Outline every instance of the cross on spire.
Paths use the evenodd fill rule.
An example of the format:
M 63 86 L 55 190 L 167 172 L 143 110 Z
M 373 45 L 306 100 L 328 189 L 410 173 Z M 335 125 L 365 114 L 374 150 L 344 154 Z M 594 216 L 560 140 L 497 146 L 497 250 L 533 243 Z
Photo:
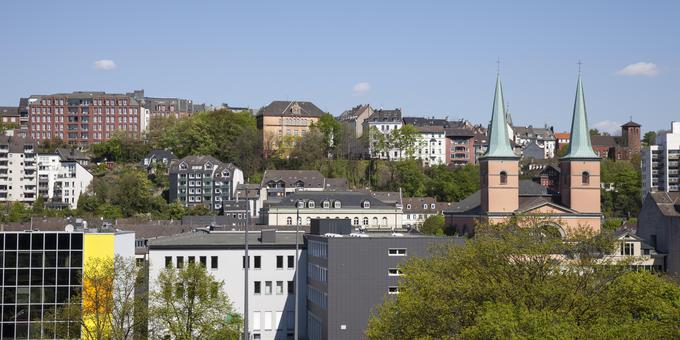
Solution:
M 581 72 L 581 69 L 582 63 L 580 59 L 577 63 L 578 67 L 578 73 L 580 76 Z
M 496 62 L 497 64 L 497 75 L 501 74 L 500 73 L 500 64 L 501 62 L 499 57 L 498 57 Z

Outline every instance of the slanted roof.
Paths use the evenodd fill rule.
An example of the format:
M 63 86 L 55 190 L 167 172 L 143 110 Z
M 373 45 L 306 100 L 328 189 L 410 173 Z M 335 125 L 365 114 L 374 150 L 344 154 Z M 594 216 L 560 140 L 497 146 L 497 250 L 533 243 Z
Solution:
M 373 114 L 368 118 L 367 117 L 366 121 L 371 122 L 397 122 L 402 123 L 402 114 L 401 109 L 398 108 L 393 110 L 388 110 L 382 109 L 374 110 Z
M 481 157 L 486 158 L 503 158 L 516 159 L 518 157 L 513 151 L 508 134 L 506 116 L 500 76 L 498 74 L 497 78 L 495 91 L 493 105 L 489 138 L 489 146 L 487 152 Z
M 19 107 L 12 107 L 4 106 L 0 106 L 0 116 L 20 116 Z
M 291 116 L 314 117 L 320 117 L 325 113 L 312 102 L 304 101 L 274 101 L 258 111 L 257 116 Z M 297 112 L 297 108 L 299 108 L 299 115 Z
M 186 172 L 197 171 L 192 169 L 192 166 L 203 166 L 209 162 L 215 167 L 216 166 L 214 173 L 218 175 L 225 170 L 229 170 L 230 176 L 237 168 L 231 163 L 224 163 L 211 156 L 197 155 L 190 155 L 192 156 L 187 156 L 171 164 L 169 172 L 174 173 Z M 180 169 L 180 164 L 187 164 L 187 169 L 185 170 Z
M 346 178 L 326 178 L 325 181 L 325 185 L 324 190 L 331 191 L 344 191 L 348 190 L 348 182 Z
M 592 147 L 593 146 L 598 146 L 613 147 L 617 146 L 616 137 L 612 136 L 611 136 L 594 135 L 590 137 Z
M 308 202 L 314 200 L 316 208 L 321 208 L 321 202 L 326 201 L 331 202 L 331 210 L 333 206 L 332 202 L 341 201 L 341 208 L 348 208 L 353 209 L 363 208 L 363 202 L 368 201 L 371 208 L 395 208 L 395 203 L 386 203 L 375 198 L 368 194 L 362 192 L 344 191 L 298 191 L 282 199 L 278 202 L 272 202 L 269 207 L 276 208 L 295 208 L 298 201 Z
M 149 241 L 149 250 L 160 249 L 236 249 L 243 248 L 245 243 L 245 233 L 241 231 L 214 231 L 212 232 L 197 232 L 182 234 L 160 238 Z M 283 248 L 294 247 L 296 243 L 296 232 L 288 232 L 276 231 L 275 242 L 263 242 L 260 232 L 248 232 L 248 239 L 249 247 L 254 248 L 272 248 L 279 247 Z M 304 244 L 303 234 L 305 233 L 301 232 L 297 234 L 297 240 L 300 245 Z
M 466 128 L 447 128 L 445 129 L 446 137 L 455 138 L 471 138 L 475 137 L 475 133 L 471 130 Z
M 324 188 L 325 178 L 319 171 L 315 170 L 265 170 L 262 180 L 261 185 L 264 186 L 271 182 L 276 182 L 283 181 L 287 187 L 293 187 L 300 181 L 304 184 L 304 188 Z
M 0 135 L 0 145 L 7 145 L 10 153 L 23 153 L 25 146 L 31 146 L 35 149 L 36 142 L 30 137 L 24 137 L 17 135 L 10 136 L 6 135 Z
M 68 148 L 57 148 L 56 153 L 60 156 L 61 160 L 68 161 L 73 161 L 90 160 L 89 156 L 78 149 Z
M 635 122 L 631 121 L 630 121 L 626 123 L 621 126 L 622 127 L 641 127 L 641 125 Z
M 369 104 L 361 104 L 363 105 L 358 105 L 354 107 L 349 110 L 344 111 L 339 117 L 340 122 L 341 121 L 352 121 L 357 120 L 359 116 L 365 112 L 370 112 L 371 108 Z
M 444 128 L 442 126 L 432 125 L 430 126 L 415 126 L 416 129 L 421 133 L 433 133 L 444 134 L 445 132 Z
M 583 89 L 581 77 L 579 74 L 577 82 L 577 87 L 572 119 L 571 134 L 570 132 L 571 138 L 568 153 L 561 159 L 600 159 L 593 150 L 589 130 Z
M 167 160 L 177 159 L 177 157 L 170 151 L 169 150 L 157 149 L 158 150 L 153 150 L 148 153 L 145 158 L 150 159 L 169 159 Z
M 519 195 L 520 203 L 523 199 L 526 202 L 539 202 L 537 201 L 553 202 L 553 197 L 557 195 L 557 193 L 530 180 L 519 180 Z M 481 191 L 479 190 L 460 201 L 452 203 L 450 208 L 444 210 L 445 212 L 455 214 L 463 214 L 476 215 L 481 214 Z
M 680 192 L 653 192 L 648 194 L 648 196 L 644 199 L 652 199 L 657 206 L 660 211 L 664 216 L 673 217 L 680 217 Z

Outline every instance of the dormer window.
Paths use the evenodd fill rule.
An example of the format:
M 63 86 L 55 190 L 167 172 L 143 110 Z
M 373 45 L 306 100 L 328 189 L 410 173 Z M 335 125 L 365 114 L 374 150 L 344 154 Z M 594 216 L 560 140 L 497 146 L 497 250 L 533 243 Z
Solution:
M 304 182 L 302 181 L 297 181 L 295 184 L 296 188 L 304 188 Z
M 506 185 L 507 183 L 507 173 L 504 171 L 503 170 L 500 174 L 500 184 L 502 185 Z
M 326 200 L 322 202 L 322 207 L 325 208 L 330 208 L 330 202 Z
M 230 173 L 229 172 L 225 170 L 225 171 L 222 172 L 222 176 L 225 177 L 229 177 L 230 175 Z
M 423 204 L 423 209 L 427 209 L 428 207 L 428 205 L 427 204 Z
M 585 170 L 582 174 L 582 184 L 586 185 L 590 183 L 590 176 L 588 172 L 586 171 Z
M 308 200 L 307 207 L 310 208 L 315 208 L 315 202 L 311 200 L 309 202 Z
M 184 162 L 180 164 L 179 167 L 180 170 L 187 170 L 188 167 L 186 163 L 185 164 Z
M 433 209 L 434 210 L 435 209 L 435 205 L 433 202 L 430 206 L 432 210 Z
M 362 203 L 362 207 L 365 208 L 370 208 L 370 203 L 369 201 L 365 201 Z
M 213 169 L 212 168 L 213 166 L 211 162 L 206 162 L 204 165 L 204 169 L 207 170 Z
M 302 201 L 298 201 L 296 205 L 298 209 L 299 208 L 304 208 L 304 202 Z
M 410 210 L 411 208 L 411 204 L 407 204 L 406 208 Z
M 339 201 L 334 201 L 334 208 L 341 208 L 341 202 Z

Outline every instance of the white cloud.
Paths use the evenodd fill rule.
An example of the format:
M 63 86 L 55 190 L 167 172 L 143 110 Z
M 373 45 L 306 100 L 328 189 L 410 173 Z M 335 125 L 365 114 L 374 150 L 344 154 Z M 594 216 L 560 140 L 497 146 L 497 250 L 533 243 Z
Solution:
M 616 135 L 620 134 L 620 127 L 622 124 L 618 122 L 608 120 L 604 120 L 597 123 L 592 126 L 597 129 L 601 132 L 606 132 L 612 135 Z
M 94 68 L 100 70 L 105 70 L 107 71 L 116 68 L 116 63 L 112 60 L 106 59 L 102 59 L 104 60 L 98 60 L 94 62 Z
M 364 95 L 365 94 L 371 90 L 371 85 L 367 82 L 362 82 L 355 84 L 352 89 L 353 94 L 356 96 Z
M 653 63 L 649 62 L 640 62 L 636 63 L 630 64 L 615 73 L 624 76 L 647 76 L 652 77 L 658 75 L 659 71 L 657 65 Z

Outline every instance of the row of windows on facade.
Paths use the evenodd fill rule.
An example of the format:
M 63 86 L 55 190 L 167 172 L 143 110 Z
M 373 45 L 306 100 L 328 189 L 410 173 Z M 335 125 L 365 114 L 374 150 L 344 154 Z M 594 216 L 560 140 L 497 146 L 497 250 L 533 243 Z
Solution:
M 0 324 L 2 328 L 2 339 L 55 339 L 57 334 L 64 332 L 67 334 L 67 338 L 79 338 L 81 334 L 81 326 L 79 322 L 67 322 L 57 318 L 56 322 L 46 320 L 43 322 L 36 318 L 35 322 L 12 322 Z
M 430 209 L 436 209 L 436 204 L 434 203 L 432 203 L 429 205 Z M 426 210 L 428 209 L 428 205 L 427 203 L 423 203 L 422 206 L 423 209 Z M 411 209 L 412 207 L 412 205 L 410 203 L 406 205 L 406 209 Z
M 307 202 L 303 201 L 298 201 L 296 204 L 296 208 L 314 208 L 316 207 L 316 203 L 312 200 L 308 200 Z M 324 208 L 330 208 L 331 206 L 331 201 L 327 200 L 325 200 L 321 202 L 321 207 Z M 332 202 L 333 209 L 334 208 L 341 208 L 342 206 L 342 202 L 337 200 Z M 364 208 L 369 208 L 371 207 L 370 203 L 371 202 L 366 200 L 361 203 L 361 207 Z
M 138 109 L 133 107 L 134 108 L 121 108 L 117 109 L 111 108 L 93 108 L 92 113 L 96 115 L 104 115 L 102 114 L 111 115 L 117 114 L 122 115 L 138 115 Z M 50 107 L 45 107 L 39 108 L 34 106 L 31 110 L 31 114 L 36 115 L 49 115 L 53 113 Z M 70 114 L 88 114 L 90 113 L 89 109 L 85 107 L 80 110 L 72 107 L 67 112 Z M 54 109 L 54 114 L 60 115 L 64 115 L 64 108 L 58 107 Z
M 364 216 L 361 222 L 363 226 L 388 226 L 388 217 L 382 217 L 382 222 L 383 223 L 379 224 L 379 220 L 376 216 L 372 218 L 372 222 L 373 223 L 369 224 L 369 218 Z M 352 218 L 352 225 L 359 226 L 360 219 L 357 217 Z M 286 225 L 293 225 L 293 218 L 289 216 L 286 219 Z M 307 217 L 305 220 L 306 225 L 309 225 L 311 222 L 311 217 Z M 297 217 L 297 223 L 302 225 L 302 217 Z M 347 215 L 344 219 L 351 219 Z M 316 219 L 320 219 L 320 216 L 316 216 Z M 335 217 L 335 219 L 340 219 L 340 217 Z
M 128 99 L 83 99 L 67 100 L 56 98 L 49 98 L 40 100 L 40 105 L 52 105 L 52 104 L 60 106 L 69 105 L 88 105 L 103 106 L 128 105 Z
M 262 269 L 262 257 L 258 255 L 252 257 L 252 268 L 258 269 Z M 285 257 L 286 261 L 287 269 L 295 269 L 295 255 L 289 255 Z M 276 255 L 275 260 L 276 269 L 284 269 L 284 255 Z M 246 268 L 246 257 L 242 255 L 242 268 Z M 248 267 L 251 268 L 251 266 Z
M 68 267 L 77 268 L 82 267 L 82 251 L 73 251 L 63 250 L 59 251 L 49 250 L 17 251 L 7 250 L 0 254 L 0 265 L 4 268 L 70 268 Z
M 38 313 L 37 317 L 42 309 L 48 309 L 58 304 L 67 303 L 71 297 L 76 296 L 81 290 L 80 286 L 67 287 L 63 286 L 53 287 L 7 287 L 3 288 L 3 321 L 25 321 L 29 314 L 27 313 L 21 313 L 21 309 L 29 307 L 26 305 L 30 304 L 33 311 Z M 19 314 L 10 314 L 14 309 L 17 305 Z M 31 320 L 34 320 L 31 316 Z
M 80 126 L 76 124 L 70 124 L 65 127 L 64 124 L 56 124 L 52 125 L 48 124 L 34 124 L 29 128 L 33 131 L 54 131 L 52 130 L 61 131 L 59 130 L 68 131 L 75 131 L 77 130 L 86 131 L 90 130 L 95 131 L 102 131 L 109 130 L 113 131 L 117 130 L 130 131 L 135 131 L 139 128 L 137 124 L 129 124 L 125 123 L 115 124 L 80 124 Z
M 0 236 L 0 250 L 50 250 L 54 250 L 58 249 L 63 250 L 83 250 L 83 233 L 2 233 Z
M 187 177 L 187 174 L 179 174 L 179 178 L 199 179 L 202 178 L 211 178 L 212 176 L 211 174 L 207 173 L 204 174 L 200 173 L 189 173 Z M 226 170 L 222 172 L 222 177 L 230 177 L 230 173 Z M 205 170 L 212 170 L 212 165 L 210 165 L 206 164 L 203 168 Z M 187 169 L 187 165 L 185 163 L 181 163 L 183 164 L 180 164 L 180 169 L 185 170 Z M 222 186 L 222 182 L 217 182 L 215 183 Z M 211 184 L 208 181 L 207 185 Z M 200 181 L 196 182 L 200 183 Z
M 86 132 L 78 134 L 79 133 L 71 133 L 65 134 L 62 132 L 55 132 L 53 135 L 63 140 L 66 135 L 70 139 L 89 139 L 90 135 Z M 32 132 L 31 135 L 33 139 L 39 140 L 48 139 L 52 138 L 52 132 Z M 108 139 L 111 138 L 111 132 L 101 133 L 96 132 L 92 134 L 92 138 L 96 140 L 100 140 L 104 138 Z M 138 134 L 135 132 L 130 132 L 125 135 L 130 138 L 135 138 Z
M 57 123 L 61 122 L 62 123 L 66 122 L 71 123 L 104 123 L 102 122 L 111 123 L 115 123 L 116 121 L 115 117 L 108 116 L 104 117 L 100 116 L 93 116 L 91 120 L 89 116 L 77 117 L 79 116 L 70 116 L 65 120 L 63 116 L 54 116 L 54 122 Z M 30 121 L 34 123 L 48 123 L 52 122 L 52 117 L 45 115 L 37 115 L 31 117 Z M 118 116 L 118 123 L 127 123 L 128 121 L 131 123 L 137 123 L 139 118 L 135 115 L 130 117 L 124 116 Z
M 175 264 L 176 268 L 184 268 L 184 262 L 185 256 L 176 256 Z M 210 256 L 210 269 L 218 269 L 218 256 Z M 173 268 L 173 256 L 165 256 L 165 268 Z M 198 259 L 201 266 L 207 267 L 207 256 L 198 256 Z M 196 256 L 187 256 L 187 261 L 190 265 L 196 263 Z
M 583 171 L 581 175 L 581 183 L 584 184 L 589 184 L 590 182 L 590 175 L 587 171 Z M 507 184 L 507 179 L 508 177 L 507 172 L 501 170 L 500 175 L 500 184 Z M 568 179 L 568 175 L 563 177 L 563 183 L 567 183 Z
M 253 290 L 254 295 L 270 295 L 274 294 L 273 289 L 274 283 L 276 288 L 275 293 L 277 295 L 284 295 L 284 281 L 254 281 Z M 295 294 L 295 281 L 287 281 L 287 294 L 291 295 Z M 264 282 L 264 293 L 262 289 L 263 289 L 262 282 Z
M 254 331 L 259 331 L 263 330 L 268 331 L 276 329 L 277 330 L 281 330 L 285 329 L 290 330 L 294 330 L 294 312 L 290 311 L 283 312 L 279 311 L 274 312 L 270 311 L 261 312 L 259 311 L 254 311 L 252 316 L 253 328 Z M 257 334 L 253 333 L 253 339 L 260 339 L 262 334 Z M 285 321 L 281 320 L 285 314 Z
M 34 287 L 39 286 L 53 286 L 57 285 L 64 286 L 79 286 L 81 283 L 82 272 L 80 268 L 74 269 L 62 269 L 47 268 L 43 269 L 5 269 L 2 274 L 3 280 L 3 287 L 19 286 L 30 286 Z
M 297 136 L 303 136 L 306 134 L 307 130 L 305 129 L 299 129 L 301 130 L 295 129 L 292 132 L 294 133 L 291 133 L 291 129 L 287 129 L 286 134 L 288 136 L 292 136 L 290 135 Z M 282 136 L 283 132 L 280 128 L 278 131 L 278 135 L 281 136 Z

